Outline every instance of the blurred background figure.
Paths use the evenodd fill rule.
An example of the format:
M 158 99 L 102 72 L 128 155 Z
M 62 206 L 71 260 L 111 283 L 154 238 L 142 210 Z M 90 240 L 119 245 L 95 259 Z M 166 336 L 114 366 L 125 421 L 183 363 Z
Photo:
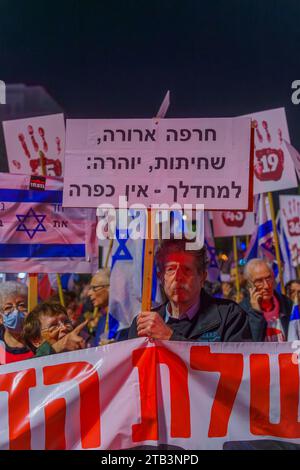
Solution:
M 34 356 L 33 352 L 27 347 L 23 339 L 22 334 L 23 326 L 25 318 L 28 314 L 27 309 L 28 293 L 25 285 L 15 281 L 8 281 L 0 284 L 0 310 L 1 314 L 0 335 L 0 363 L 2 364 L 24 360 Z
M 112 325 L 113 319 L 108 313 L 110 277 L 110 271 L 106 267 L 98 271 L 92 278 L 88 290 L 88 295 L 94 309 L 92 315 L 88 312 L 85 318 L 89 318 L 89 330 L 94 338 L 91 345 L 96 347 L 97 346 L 113 342 L 115 336 L 110 334 L 110 329 L 115 325 Z
M 82 322 L 82 318 L 83 304 L 79 302 L 76 293 L 73 291 L 65 291 L 64 289 L 63 294 L 65 307 L 69 318 L 72 323 L 73 329 Z M 50 302 L 60 303 L 60 299 L 58 294 L 56 294 L 47 300 Z
M 244 270 L 242 266 L 238 266 L 238 271 L 239 281 L 240 287 L 245 287 L 246 283 L 246 281 L 244 275 Z M 232 286 L 235 286 L 236 284 L 236 269 L 235 264 L 234 262 L 231 266 L 230 271 L 230 282 Z
M 229 292 L 227 298 L 234 301 L 238 303 L 243 301 L 247 296 L 248 298 L 248 292 L 246 288 L 242 287 L 240 288 L 239 295 L 239 299 L 238 299 L 236 287 L 232 287 Z
M 288 282 L 285 287 L 287 297 L 295 304 L 296 304 L 300 305 L 300 280 L 295 279 Z
M 88 294 L 94 308 L 92 318 L 88 315 L 84 316 L 90 319 L 89 323 L 90 327 L 90 333 L 95 337 L 91 345 L 92 346 L 104 345 L 111 342 L 125 340 L 128 336 L 128 329 L 118 330 L 118 321 L 108 312 L 110 279 L 110 270 L 107 268 L 102 268 L 92 277 L 88 292 Z
M 229 298 L 230 291 L 231 291 L 233 286 L 231 282 L 231 279 L 230 274 L 221 272 L 220 274 L 221 282 L 221 286 L 222 298 Z

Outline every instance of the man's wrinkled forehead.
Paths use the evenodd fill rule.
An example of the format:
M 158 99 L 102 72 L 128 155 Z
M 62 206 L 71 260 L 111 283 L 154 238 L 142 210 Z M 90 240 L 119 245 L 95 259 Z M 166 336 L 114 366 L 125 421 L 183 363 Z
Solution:
M 273 272 L 271 268 L 265 263 L 260 263 L 256 265 L 255 265 L 251 268 L 249 273 L 252 280 L 259 278 L 263 276 L 273 276 Z
M 191 253 L 183 252 L 176 252 L 172 253 L 167 253 L 164 259 L 164 267 L 173 263 L 175 263 L 179 265 L 186 265 L 195 267 L 195 257 Z

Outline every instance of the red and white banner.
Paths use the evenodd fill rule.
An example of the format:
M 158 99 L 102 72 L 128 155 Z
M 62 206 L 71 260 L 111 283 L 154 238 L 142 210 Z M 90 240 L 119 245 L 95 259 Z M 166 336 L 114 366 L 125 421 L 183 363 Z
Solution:
M 292 349 L 292 343 L 231 343 L 153 342 L 142 338 L 91 349 L 33 359 L 0 367 L 0 449 L 126 449 L 145 445 L 156 447 L 160 444 L 166 444 L 170 448 L 193 449 L 222 449 L 224 444 L 229 441 L 272 439 L 300 443 L 299 396 L 299 368 L 297 351 Z

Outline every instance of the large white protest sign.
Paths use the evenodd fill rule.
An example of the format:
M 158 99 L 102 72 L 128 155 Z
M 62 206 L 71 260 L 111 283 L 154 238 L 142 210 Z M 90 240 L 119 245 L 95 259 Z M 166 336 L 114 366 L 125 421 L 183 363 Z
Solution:
M 215 237 L 242 236 L 246 235 L 250 235 L 255 231 L 255 226 L 254 213 L 247 212 L 243 211 L 212 211 L 213 221 L 213 231 Z
M 280 207 L 280 215 L 281 221 L 283 225 L 284 231 L 287 238 L 292 258 L 292 263 L 295 268 L 300 264 L 300 195 L 279 195 Z
M 4 135 L 10 173 L 41 175 L 43 174 L 41 160 L 42 158 L 47 176 L 62 176 L 63 174 L 65 143 L 65 127 L 63 114 L 56 114 L 54 115 L 42 116 L 23 119 L 12 120 L 3 122 Z
M 62 208 L 62 194 L 63 180 L 56 178 L 33 177 L 6 173 L 0 173 L 0 263 L 2 272 L 17 272 L 22 271 L 32 273 L 40 272 L 49 273 L 60 273 L 71 272 L 84 273 L 95 272 L 98 266 L 98 245 L 96 237 L 96 214 L 94 209 Z
M 64 206 L 97 207 L 100 203 L 119 207 L 119 196 L 125 196 L 129 205 L 138 203 L 154 208 L 153 204 L 204 204 L 207 209 L 247 209 L 249 198 L 250 138 L 250 120 L 245 118 L 195 119 L 154 119 L 110 120 L 67 120 L 64 197 Z
M 287 121 L 284 107 L 255 113 L 247 114 L 253 121 L 255 130 L 254 175 L 254 194 L 265 193 L 269 191 L 276 191 L 298 186 L 293 162 L 289 152 L 287 149 L 284 141 L 290 141 Z
M 215 449 L 220 450 L 233 441 L 257 441 L 263 439 L 300 443 L 299 400 L 299 366 L 296 352 L 289 343 L 213 343 L 150 341 L 146 337 L 96 348 L 55 355 L 0 366 L 0 449 L 22 450 L 37 449 L 59 450 L 66 449 L 129 449 L 147 445 L 156 448 L 162 444 L 171 449 Z

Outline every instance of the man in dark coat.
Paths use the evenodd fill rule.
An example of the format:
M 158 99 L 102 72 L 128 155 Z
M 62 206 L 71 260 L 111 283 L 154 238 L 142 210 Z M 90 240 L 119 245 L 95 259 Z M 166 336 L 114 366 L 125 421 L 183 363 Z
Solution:
M 156 261 L 159 277 L 167 298 L 167 302 L 152 311 L 141 312 L 133 321 L 129 333 L 129 338 L 147 336 L 154 339 L 182 341 L 203 341 L 207 342 L 230 341 L 238 342 L 252 340 L 250 329 L 246 313 L 233 301 L 213 298 L 204 291 L 203 287 L 207 274 L 207 259 L 205 246 L 200 250 L 188 250 L 188 243 L 184 240 L 164 240 L 156 254 Z
M 293 306 L 293 302 L 287 297 L 278 293 L 274 290 L 275 281 L 273 271 L 266 260 L 260 259 L 251 259 L 245 267 L 244 274 L 246 278 L 249 292 L 249 298 L 246 298 L 239 304 L 247 314 L 254 342 L 265 341 L 279 342 L 287 340 L 290 316 Z

